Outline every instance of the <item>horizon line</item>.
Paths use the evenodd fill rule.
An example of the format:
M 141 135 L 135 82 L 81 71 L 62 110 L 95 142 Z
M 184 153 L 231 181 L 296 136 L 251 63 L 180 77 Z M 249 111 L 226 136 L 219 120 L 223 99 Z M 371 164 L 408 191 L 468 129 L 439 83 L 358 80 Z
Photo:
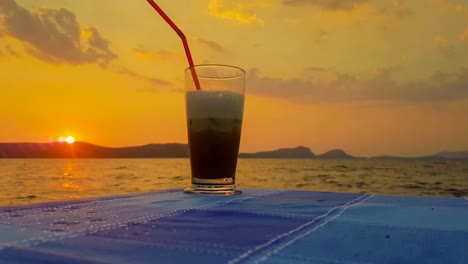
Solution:
M 421 155 L 407 156 L 393 155 L 383 154 L 364 156 L 355 156 L 347 152 L 341 148 L 336 148 L 328 150 L 320 154 L 314 153 L 311 148 L 303 145 L 299 145 L 294 147 L 279 147 L 275 149 L 269 150 L 263 150 L 251 152 L 239 152 L 239 154 L 253 154 L 261 152 L 270 152 L 277 151 L 283 149 L 293 149 L 302 147 L 307 149 L 311 151 L 313 155 L 318 156 L 325 154 L 329 152 L 338 150 L 342 151 L 346 154 L 351 156 L 354 158 L 373 158 L 380 157 L 403 158 L 420 158 L 434 156 L 438 154 L 446 152 L 451 153 L 468 153 L 468 150 L 453 150 L 455 151 L 442 150 L 435 152 L 431 154 L 425 154 Z M 188 145 L 188 143 L 171 142 L 165 143 L 149 143 L 138 145 L 129 145 L 114 147 L 101 145 L 93 143 L 82 141 L 75 141 L 72 143 L 68 143 L 64 141 L 35 142 L 29 141 L 24 141 L 22 142 L 0 142 L 0 144 L 53 144 L 55 143 L 60 144 L 73 145 L 79 143 L 87 144 L 106 148 L 115 149 L 131 147 L 141 147 L 151 145 Z

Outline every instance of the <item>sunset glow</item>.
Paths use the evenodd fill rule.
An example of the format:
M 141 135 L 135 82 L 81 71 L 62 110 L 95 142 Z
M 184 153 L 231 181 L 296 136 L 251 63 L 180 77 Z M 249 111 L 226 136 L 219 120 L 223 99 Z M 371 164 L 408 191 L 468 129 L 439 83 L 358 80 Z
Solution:
M 318 154 L 339 147 L 356 156 L 381 155 L 424 155 L 444 151 L 468 150 L 468 88 L 468 2 L 463 0 L 350 1 L 301 1 L 201 0 L 197 1 L 159 0 L 158 4 L 186 35 L 195 64 L 214 63 L 236 65 L 246 70 L 246 99 L 240 152 L 251 152 L 303 145 Z M 44 142 L 65 134 L 60 141 L 67 142 L 66 136 L 72 133 L 81 141 L 112 147 L 174 142 L 187 143 L 184 93 L 184 70 L 188 65 L 180 39 L 146 1 L 0 0 L 0 85 L 2 92 L 0 99 L 0 142 Z

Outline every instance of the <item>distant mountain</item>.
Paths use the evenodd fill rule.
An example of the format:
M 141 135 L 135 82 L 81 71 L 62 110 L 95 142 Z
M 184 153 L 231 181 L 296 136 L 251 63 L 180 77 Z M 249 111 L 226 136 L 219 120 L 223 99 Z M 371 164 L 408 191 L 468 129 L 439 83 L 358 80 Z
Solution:
M 76 142 L 72 144 L 54 142 L 50 143 L 0 143 L 0 158 L 189 158 L 189 149 L 187 144 L 172 143 L 166 144 L 151 144 L 139 146 L 134 146 L 114 148 L 100 146 L 83 142 Z M 283 148 L 275 150 L 250 153 L 240 153 L 239 158 L 248 158 L 311 159 L 347 159 L 358 158 L 351 155 L 340 149 L 335 149 L 316 156 L 309 148 L 303 146 L 299 146 L 294 148 Z M 443 151 L 429 156 L 411 157 L 385 156 L 378 156 L 372 157 L 369 159 L 386 160 L 468 160 L 468 151 L 452 152 Z
M 444 152 L 439 152 L 435 154 L 426 156 L 406 157 L 390 156 L 386 156 L 386 155 L 371 157 L 371 159 L 386 160 L 468 160 L 468 151 L 452 152 L 442 151 Z
M 302 146 L 299 146 L 295 148 L 282 148 L 277 150 L 271 151 L 267 151 L 251 153 L 240 153 L 239 156 L 241 158 L 315 158 L 316 156 L 310 149 Z
M 189 153 L 187 144 L 150 144 L 142 146 L 127 147 L 113 148 L 100 146 L 82 142 L 76 142 L 72 144 L 54 142 L 50 143 L 0 143 L 0 158 L 187 158 Z
M 310 149 L 302 146 L 299 146 L 295 148 L 284 148 L 276 150 L 270 151 L 259 152 L 251 153 L 242 153 L 238 156 L 241 158 L 305 158 L 312 159 L 316 158 L 321 159 L 347 159 L 356 158 L 356 157 L 349 155 L 344 150 L 338 149 L 331 150 L 325 153 L 319 155 L 315 155 Z
M 189 154 L 188 145 L 175 143 L 169 144 L 151 144 L 140 146 L 113 148 L 100 146 L 83 142 L 76 142 L 72 144 L 53 142 L 51 143 L 0 143 L 0 158 L 188 158 Z M 295 148 L 286 148 L 270 151 L 251 153 L 240 153 L 239 158 L 315 158 L 315 154 L 309 149 L 305 147 L 300 146 Z
M 316 156 L 317 158 L 324 159 L 348 159 L 357 158 L 348 154 L 343 150 L 339 149 L 335 149 Z
M 468 159 L 468 151 L 464 151 L 452 152 L 445 151 L 434 154 L 433 156 L 439 157 L 447 159 Z

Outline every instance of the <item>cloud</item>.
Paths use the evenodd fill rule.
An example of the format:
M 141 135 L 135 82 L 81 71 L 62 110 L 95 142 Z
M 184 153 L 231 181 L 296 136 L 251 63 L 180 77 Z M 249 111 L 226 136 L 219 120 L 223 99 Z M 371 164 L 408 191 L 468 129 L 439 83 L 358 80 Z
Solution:
M 369 0 L 284 0 L 281 2 L 285 5 L 292 6 L 301 6 L 308 5 L 313 6 L 326 10 L 351 10 L 355 8 L 356 6 L 369 2 Z
M 12 46 L 7 44 L 3 47 L 4 51 L 0 50 L 0 56 L 6 56 L 21 57 L 21 55 L 16 51 L 12 47 Z
M 204 39 L 200 38 L 195 38 L 191 39 L 193 40 L 205 47 L 209 48 L 211 50 L 219 53 L 223 53 L 226 52 L 225 48 L 221 46 L 221 45 L 214 41 Z
M 410 16 L 414 14 L 414 10 L 406 6 L 406 0 L 393 0 L 390 5 L 382 8 L 380 12 L 383 14 L 389 14 L 397 17 L 402 19 Z
M 261 96 L 265 96 L 276 97 L 300 103 L 334 103 L 364 101 L 381 101 L 415 103 L 431 103 L 460 100 L 468 97 L 468 68 L 462 68 L 457 72 L 453 73 L 438 71 L 433 73 L 431 77 L 425 80 L 417 80 L 400 83 L 393 79 L 392 74 L 399 68 L 380 68 L 375 70 L 371 76 L 366 79 L 358 78 L 352 75 L 340 73 L 334 73 L 334 78 L 329 80 L 313 79 L 302 79 L 298 78 L 290 79 L 284 79 L 269 77 L 261 77 L 259 69 L 252 69 L 247 73 L 248 92 L 254 94 Z
M 177 60 L 181 60 L 185 61 L 185 53 L 181 52 L 173 52 L 165 49 L 151 50 L 146 48 L 142 45 L 138 45 L 138 46 L 131 49 L 132 53 L 141 59 L 145 60 L 158 61 Z M 223 53 L 228 51 L 217 42 L 201 38 L 191 37 L 189 40 L 194 42 L 210 50 L 219 53 Z
M 264 21 L 256 16 L 256 14 L 251 10 L 255 7 L 259 8 L 268 6 L 263 3 L 247 2 L 247 4 L 243 3 L 243 1 L 230 1 L 220 0 L 222 1 L 215 0 L 211 0 L 208 6 L 208 10 L 209 14 L 218 18 L 228 20 L 233 20 L 243 24 L 259 23 L 260 25 L 264 25 Z
M 10 45 L 6 45 L 6 47 L 5 48 L 9 55 L 16 57 L 21 57 L 18 52 L 15 51 Z
M 139 46 L 132 48 L 132 51 L 134 55 L 141 59 L 155 61 L 177 60 L 180 60 L 184 58 L 180 53 L 176 53 L 168 50 L 162 49 L 154 50 L 150 50 L 141 45 L 137 45 Z
M 433 47 L 435 50 L 445 54 L 448 55 L 452 54 L 454 52 L 454 48 L 453 44 L 450 43 L 450 41 L 443 37 L 439 36 L 438 36 L 433 39 Z
M 148 77 L 138 73 L 132 71 L 127 68 L 123 67 L 118 72 L 118 73 L 129 76 L 130 77 L 135 78 L 140 80 L 149 81 L 152 85 L 157 86 L 171 86 L 172 84 L 171 82 L 156 78 Z
M 321 30 L 316 33 L 311 34 L 311 37 L 314 42 L 315 43 L 317 44 L 322 42 L 328 38 L 330 33 L 324 30 Z
M 457 15 L 459 15 L 463 17 L 468 18 L 468 5 L 467 7 L 465 3 L 460 3 L 463 1 L 443 0 L 426 0 L 426 3 L 433 5 L 435 4 L 440 6 L 437 8 L 443 8 L 452 12 Z
M 459 39 L 461 41 L 468 41 L 468 26 L 466 26 L 463 32 L 460 34 Z
M 327 71 L 327 69 L 322 67 L 309 67 L 304 70 L 308 71 L 317 72 L 322 72 Z
M 58 9 L 40 9 L 36 12 L 31 12 L 20 6 L 13 0 L 0 0 L 0 7 L 1 27 L 4 35 L 20 41 L 26 45 L 26 51 L 41 60 L 54 63 L 67 63 L 72 64 L 95 63 L 105 66 L 118 56 L 109 49 L 109 41 L 103 38 L 96 27 L 82 27 L 78 22 L 74 13 L 64 8 Z
M 362 0 L 288 0 L 283 0 L 282 3 L 285 6 L 302 8 L 307 6 L 316 8 L 343 16 L 343 12 L 346 12 L 346 16 L 341 18 L 354 19 L 358 21 L 373 19 L 384 19 L 389 18 L 391 19 L 396 18 L 401 19 L 406 18 L 414 14 L 414 10 L 408 7 L 405 0 L 380 1 Z

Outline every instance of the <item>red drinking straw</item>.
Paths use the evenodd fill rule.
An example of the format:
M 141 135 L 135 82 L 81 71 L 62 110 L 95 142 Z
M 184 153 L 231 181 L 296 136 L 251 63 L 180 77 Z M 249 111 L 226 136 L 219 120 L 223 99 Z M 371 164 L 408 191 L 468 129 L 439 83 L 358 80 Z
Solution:
M 159 14 L 170 26 L 177 34 L 181 38 L 184 48 L 186 55 L 190 68 L 192 76 L 193 79 L 197 90 L 200 90 L 200 84 L 197 76 L 195 70 L 193 61 L 188 44 L 186 37 L 184 34 L 175 24 L 165 13 L 153 0 L 147 0 L 147 1 Z

